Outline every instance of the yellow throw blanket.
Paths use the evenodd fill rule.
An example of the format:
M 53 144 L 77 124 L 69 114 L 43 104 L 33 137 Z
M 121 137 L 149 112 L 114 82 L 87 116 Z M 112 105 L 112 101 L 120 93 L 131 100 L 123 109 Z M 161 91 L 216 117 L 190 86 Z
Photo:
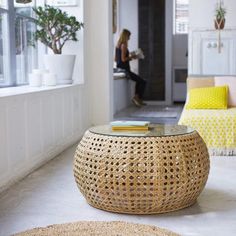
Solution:
M 230 108 L 226 110 L 221 110 L 205 109 L 201 110 L 197 109 L 188 110 L 184 109 L 181 115 L 179 122 L 180 125 L 185 125 L 193 128 L 197 130 L 205 142 L 208 148 L 211 155 L 236 155 L 236 108 Z

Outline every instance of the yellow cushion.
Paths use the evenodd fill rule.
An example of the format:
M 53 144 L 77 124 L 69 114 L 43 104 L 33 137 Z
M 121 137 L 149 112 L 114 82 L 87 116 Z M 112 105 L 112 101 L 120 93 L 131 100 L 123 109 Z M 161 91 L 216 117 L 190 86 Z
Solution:
M 186 106 L 186 109 L 227 109 L 228 91 L 228 86 L 219 86 L 217 87 L 211 87 L 201 88 L 191 89 L 189 92 L 189 100 Z

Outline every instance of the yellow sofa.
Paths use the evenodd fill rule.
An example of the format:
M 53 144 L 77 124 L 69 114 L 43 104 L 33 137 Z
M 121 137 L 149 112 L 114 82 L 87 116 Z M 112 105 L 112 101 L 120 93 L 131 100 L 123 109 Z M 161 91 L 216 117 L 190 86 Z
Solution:
M 225 155 L 236 155 L 236 107 L 231 106 L 227 109 L 186 109 L 185 105 L 178 124 L 189 126 L 197 130 L 204 140 L 209 150 L 210 155 L 220 156 Z M 194 78 L 192 77 L 187 79 L 187 91 L 194 88 L 206 87 L 210 87 L 215 86 L 216 78 L 213 77 L 209 78 L 210 77 Z M 234 89 L 233 87 L 235 81 L 235 97 L 236 95 L 236 76 L 234 82 L 232 77 L 233 83 L 230 83 L 232 93 L 234 93 Z M 221 81 L 222 83 L 223 85 L 225 81 Z M 224 80 L 223 76 L 221 80 Z M 186 105 L 188 101 L 188 97 L 186 103 Z M 216 79 L 219 81 L 219 78 Z M 227 83 L 224 84 L 229 85 Z

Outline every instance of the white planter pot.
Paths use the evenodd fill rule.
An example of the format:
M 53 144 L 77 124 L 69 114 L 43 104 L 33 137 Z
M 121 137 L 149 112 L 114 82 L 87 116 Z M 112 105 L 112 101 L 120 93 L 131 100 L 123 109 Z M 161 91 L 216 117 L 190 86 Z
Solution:
M 56 75 L 57 79 L 57 84 L 70 84 L 73 82 L 72 78 L 75 61 L 75 55 L 68 55 L 54 54 L 44 55 L 44 60 L 45 68 L 51 73 Z
M 52 73 L 47 73 L 43 74 L 43 84 L 46 86 L 55 86 L 56 84 L 56 75 Z

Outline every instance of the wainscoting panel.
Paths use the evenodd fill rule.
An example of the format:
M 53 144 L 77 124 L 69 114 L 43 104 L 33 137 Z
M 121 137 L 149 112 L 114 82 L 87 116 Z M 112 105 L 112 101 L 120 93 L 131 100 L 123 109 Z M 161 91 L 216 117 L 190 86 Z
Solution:
M 39 91 L 21 95 L 0 97 L 0 160 L 0 192 L 2 191 L 37 168 L 57 155 L 71 145 L 79 141 L 86 129 L 91 125 L 88 106 L 88 95 L 84 85 L 75 85 L 46 91 Z
M 63 111 L 64 119 L 64 126 L 63 135 L 64 139 L 68 138 L 69 136 L 70 138 L 73 133 L 73 116 L 72 112 L 73 102 L 73 98 L 72 93 L 68 94 L 65 94 L 64 92 L 64 113 Z
M 9 171 L 11 172 L 15 172 L 19 168 L 23 168 L 27 160 L 26 141 L 26 134 L 27 136 L 26 127 L 26 122 L 27 124 L 26 117 L 26 97 L 23 95 L 18 97 L 16 96 L 12 97 L 8 100 L 7 107 L 6 117 L 7 125 L 7 151 L 9 163 Z
M 191 31 L 190 29 L 189 44 L 189 74 L 198 75 L 236 75 L 236 30 L 221 30 L 219 40 L 219 32 L 215 30 L 197 30 Z
M 80 117 L 83 115 L 82 107 L 83 109 L 83 98 L 82 100 L 83 94 L 81 90 L 80 94 L 76 88 L 73 88 L 72 97 L 72 101 L 73 101 L 72 105 L 73 105 L 72 109 L 73 113 L 73 128 L 74 132 L 78 132 L 79 134 L 81 131 L 82 126 L 83 128 L 82 122 L 84 119 L 84 118 Z M 84 114 L 87 115 L 88 115 L 88 112 L 85 111 Z M 84 107 L 84 109 L 88 109 L 89 106 L 85 107 L 87 108 Z M 89 117 L 85 117 L 85 119 L 86 120 Z
M 53 116 L 54 120 L 54 132 L 55 144 L 59 146 L 63 139 L 63 134 L 64 116 L 64 94 L 63 90 L 60 90 L 53 93 L 53 108 L 54 112 Z
M 54 122 L 53 111 L 52 106 L 53 108 L 53 94 L 51 93 L 45 93 L 45 97 L 44 95 L 41 100 L 42 118 L 42 137 L 44 137 L 43 141 L 42 139 L 43 146 L 43 150 L 49 151 L 50 150 L 54 147 L 53 145 L 55 144 L 54 137 L 54 131 L 53 126 Z
M 6 143 L 7 145 L 7 138 L 6 140 L 7 135 L 6 130 L 6 105 L 4 101 L 0 101 L 0 111 L 1 109 L 0 116 L 0 141 L 1 145 L 0 152 L 0 175 L 4 177 L 7 175 L 8 169 L 9 167 L 7 155 L 7 148 Z
M 26 119 L 27 135 L 27 147 L 28 153 L 27 157 L 28 159 L 32 158 L 36 158 L 37 160 L 38 155 L 42 155 L 42 127 L 41 106 L 41 100 L 40 95 L 37 94 L 36 96 L 29 96 L 32 98 L 29 100 L 27 100 L 27 115 Z

